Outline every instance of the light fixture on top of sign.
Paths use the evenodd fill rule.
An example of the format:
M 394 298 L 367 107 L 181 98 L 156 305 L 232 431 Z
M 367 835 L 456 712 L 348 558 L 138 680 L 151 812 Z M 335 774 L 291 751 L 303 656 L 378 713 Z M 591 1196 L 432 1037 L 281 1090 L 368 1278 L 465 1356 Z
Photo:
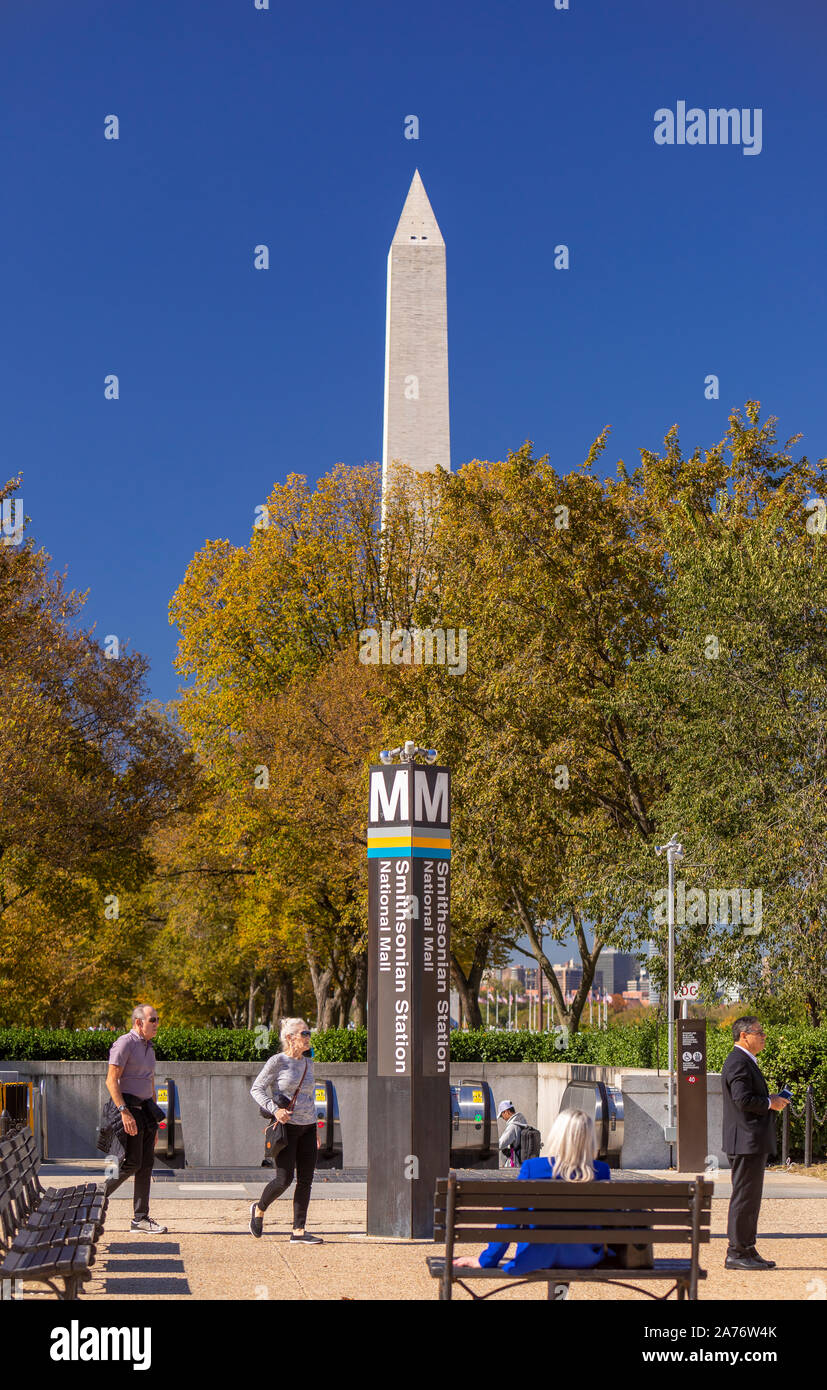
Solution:
M 435 763 L 437 758 L 437 750 L 432 749 L 418 748 L 414 740 L 406 740 L 403 746 L 388 750 L 380 750 L 380 761 L 387 765 L 392 764 L 395 760 L 404 761 L 413 761 L 421 757 L 426 763 L 431 764 Z

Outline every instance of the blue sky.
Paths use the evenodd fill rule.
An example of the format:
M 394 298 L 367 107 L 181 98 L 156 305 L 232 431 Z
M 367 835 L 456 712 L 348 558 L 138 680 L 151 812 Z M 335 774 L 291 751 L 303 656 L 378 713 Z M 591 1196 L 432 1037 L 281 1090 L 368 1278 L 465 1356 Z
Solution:
M 78 590 L 90 589 L 84 620 L 149 655 L 152 693 L 165 701 L 177 692 L 167 605 L 194 551 L 210 537 L 247 542 L 256 505 L 292 470 L 315 478 L 335 464 L 377 459 L 381 453 L 386 253 L 415 167 L 419 167 L 447 245 L 453 462 L 501 457 L 528 437 L 563 472 L 575 467 L 602 426 L 612 426 L 606 471 L 621 457 L 631 465 L 677 421 L 686 451 L 721 437 L 730 408 L 756 396 L 813 458 L 827 453 L 825 373 L 825 12 L 812 0 L 738 0 L 682 6 L 573 0 L 567 12 L 545 4 L 358 4 L 254 8 L 253 0 L 48 0 L 8 2 L 0 18 L 3 333 L 2 406 L 5 478 L 23 471 L 22 495 L 33 533 Z M 655 145 L 654 112 L 687 106 L 762 109 L 763 148 Z M 253 247 L 270 245 L 271 270 L 253 270 Z M 571 270 L 555 271 L 553 247 L 569 245 Z M 120 400 L 104 400 L 106 374 L 119 375 Z M 720 376 L 720 400 L 704 399 L 706 374 Z M 104 118 L 119 116 L 120 140 L 104 140 Z M 420 140 L 404 139 L 406 115 L 420 117 Z

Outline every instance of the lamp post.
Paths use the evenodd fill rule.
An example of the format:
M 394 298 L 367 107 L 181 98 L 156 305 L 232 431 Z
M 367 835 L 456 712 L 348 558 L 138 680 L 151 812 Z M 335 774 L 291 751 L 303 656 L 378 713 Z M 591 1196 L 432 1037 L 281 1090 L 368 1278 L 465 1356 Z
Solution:
M 668 1029 L 668 1083 L 666 1139 L 670 1145 L 676 1142 L 677 1136 L 674 1109 L 674 990 L 675 918 L 674 914 L 675 868 L 676 862 L 684 857 L 683 848 L 678 841 L 675 834 L 667 844 L 654 847 L 658 856 L 665 850 L 667 856 L 668 874 L 667 921 L 668 932 L 667 939 L 667 1007 Z

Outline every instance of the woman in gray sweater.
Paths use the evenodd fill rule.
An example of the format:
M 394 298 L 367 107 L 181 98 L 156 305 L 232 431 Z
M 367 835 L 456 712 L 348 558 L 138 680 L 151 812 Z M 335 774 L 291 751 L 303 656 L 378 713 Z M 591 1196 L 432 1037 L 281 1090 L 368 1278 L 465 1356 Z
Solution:
M 314 1073 L 310 1043 L 311 1033 L 305 1021 L 298 1018 L 283 1019 L 280 1032 L 281 1051 L 267 1061 L 251 1087 L 251 1094 L 262 1109 L 284 1124 L 287 1145 L 277 1157 L 275 1177 L 265 1188 L 259 1200 L 250 1206 L 250 1232 L 261 1238 L 265 1211 L 289 1186 L 296 1172 L 296 1184 L 293 1202 L 293 1230 L 290 1243 L 321 1244 L 321 1239 L 306 1232 L 305 1225 L 317 1155 L 316 1118 L 314 1099 Z

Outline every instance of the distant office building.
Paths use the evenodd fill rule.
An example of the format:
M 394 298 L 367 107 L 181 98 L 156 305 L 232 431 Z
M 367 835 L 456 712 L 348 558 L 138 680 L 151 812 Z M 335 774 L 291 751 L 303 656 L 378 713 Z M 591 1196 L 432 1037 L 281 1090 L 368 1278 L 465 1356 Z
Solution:
M 582 965 L 576 964 L 573 958 L 564 964 L 555 964 L 553 968 L 564 997 L 578 990 L 582 982 Z
M 629 987 L 636 988 L 641 968 L 636 957 L 611 947 L 605 947 L 599 956 L 595 974 L 595 985 L 603 991 L 610 994 L 621 993 Z
M 648 1005 L 651 985 L 651 981 L 647 971 L 644 966 L 641 970 L 640 976 L 633 988 L 630 982 L 629 989 L 634 988 L 641 994 L 641 1002 Z
M 520 966 L 511 966 L 503 969 L 501 973 L 501 980 L 506 984 L 510 982 L 518 985 L 522 988 L 525 988 L 526 978 L 526 971 L 524 967 Z

